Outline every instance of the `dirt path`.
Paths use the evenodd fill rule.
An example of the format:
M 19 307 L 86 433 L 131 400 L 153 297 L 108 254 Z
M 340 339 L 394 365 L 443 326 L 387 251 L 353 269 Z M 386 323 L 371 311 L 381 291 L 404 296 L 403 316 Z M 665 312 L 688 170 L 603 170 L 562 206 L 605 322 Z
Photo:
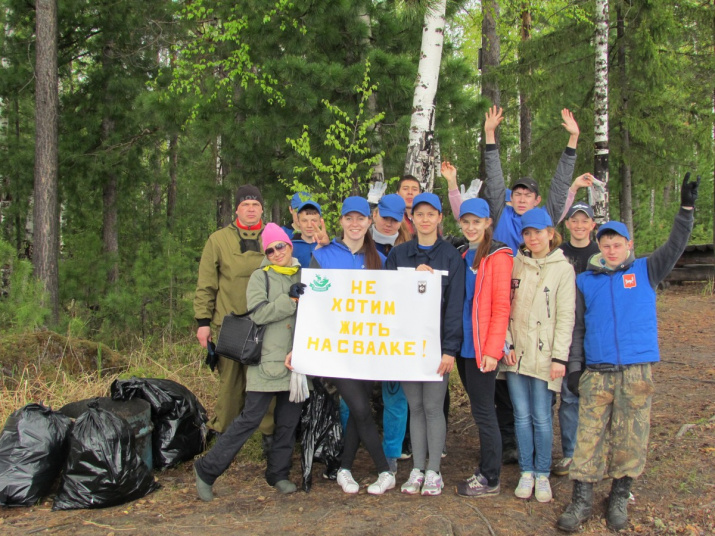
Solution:
M 505 466 L 502 475 L 502 493 L 497 497 L 467 500 L 453 493 L 456 481 L 469 475 L 474 468 L 478 439 L 465 396 L 458 381 L 453 387 L 447 456 L 442 467 L 447 486 L 441 497 L 410 497 L 393 491 L 381 497 L 368 496 L 363 489 L 357 497 L 344 495 L 335 483 L 321 479 L 321 464 L 315 464 L 313 491 L 282 497 L 264 482 L 262 465 L 237 461 L 215 486 L 216 499 L 210 504 L 201 503 L 196 497 L 190 463 L 156 475 L 163 488 L 144 499 L 117 508 L 51 513 L 49 502 L 33 508 L 0 509 L 0 534 L 125 535 L 321 534 L 348 535 L 379 534 L 540 535 L 557 534 L 553 525 L 570 498 L 571 484 L 566 477 L 552 479 L 554 500 L 548 504 L 516 499 L 512 493 L 518 480 L 518 466 Z M 653 403 L 651 439 L 647 469 L 634 486 L 635 503 L 629 507 L 631 527 L 623 533 L 707 535 L 715 534 L 715 348 L 715 298 L 702 296 L 699 286 L 669 289 L 659 296 L 662 363 L 654 369 L 657 392 Z M 608 534 L 603 517 L 603 503 L 611 482 L 603 482 L 596 486 L 596 515 L 584 526 L 587 534 Z M 366 486 L 374 477 L 367 454 L 361 450 L 353 474 Z M 408 461 L 399 463 L 398 485 L 406 479 L 412 465 Z M 681 437 L 677 436 L 683 425 L 695 425 Z M 554 455 L 561 454 L 557 432 Z M 294 469 L 294 480 L 298 482 L 298 471 Z

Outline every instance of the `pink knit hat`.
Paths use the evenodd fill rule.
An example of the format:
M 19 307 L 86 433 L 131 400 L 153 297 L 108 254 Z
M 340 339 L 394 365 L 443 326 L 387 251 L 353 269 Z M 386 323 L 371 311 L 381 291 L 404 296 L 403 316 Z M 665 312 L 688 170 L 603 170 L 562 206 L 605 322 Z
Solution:
M 261 234 L 264 251 L 271 243 L 281 241 L 286 243 L 293 247 L 292 241 L 291 241 L 286 233 L 281 227 L 274 223 L 268 223 Z

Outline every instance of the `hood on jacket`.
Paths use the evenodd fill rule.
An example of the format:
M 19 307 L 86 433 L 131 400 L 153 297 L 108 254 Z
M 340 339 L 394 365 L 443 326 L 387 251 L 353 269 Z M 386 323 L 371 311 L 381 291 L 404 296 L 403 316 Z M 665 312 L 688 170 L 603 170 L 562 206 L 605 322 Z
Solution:
M 598 253 L 590 257 L 587 267 L 587 270 L 597 273 L 614 273 L 612 272 L 627 270 L 636 260 L 634 251 L 632 249 L 627 259 L 615 269 L 611 269 L 607 267 L 602 254 Z

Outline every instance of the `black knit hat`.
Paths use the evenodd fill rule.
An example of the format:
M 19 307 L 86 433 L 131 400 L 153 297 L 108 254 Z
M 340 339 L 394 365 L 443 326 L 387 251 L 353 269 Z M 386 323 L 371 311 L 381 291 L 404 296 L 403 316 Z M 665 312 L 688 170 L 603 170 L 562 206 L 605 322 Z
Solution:
M 243 185 L 238 188 L 236 195 L 236 206 L 240 205 L 243 201 L 250 200 L 254 200 L 259 202 L 263 206 L 264 202 L 261 194 L 258 188 L 253 185 Z

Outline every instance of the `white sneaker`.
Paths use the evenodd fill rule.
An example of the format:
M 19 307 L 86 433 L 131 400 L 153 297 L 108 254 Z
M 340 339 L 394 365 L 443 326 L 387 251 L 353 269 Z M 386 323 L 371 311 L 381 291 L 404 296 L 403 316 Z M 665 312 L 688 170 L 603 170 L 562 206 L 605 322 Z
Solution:
M 395 475 L 388 471 L 386 471 L 379 474 L 377 481 L 369 485 L 367 489 L 368 494 L 376 495 L 380 495 L 386 492 L 386 491 L 394 488 L 396 484 Z
M 440 473 L 435 472 L 431 470 L 427 470 L 425 474 L 425 481 L 421 492 L 422 496 L 427 495 L 433 496 L 440 495 L 444 486 L 444 484 Z
M 344 492 L 350 494 L 357 494 L 359 491 L 359 485 L 354 479 L 352 475 L 350 470 L 346 469 L 340 469 L 337 474 L 337 482 L 341 487 Z
M 401 487 L 401 492 L 412 495 L 419 494 L 425 477 L 424 473 L 419 469 L 413 468 L 410 474 L 408 479 Z
M 552 493 L 549 480 L 547 476 L 543 475 L 539 475 L 536 479 L 535 488 L 534 494 L 537 501 L 544 503 L 552 501 Z
M 519 482 L 515 491 L 516 497 L 523 499 L 528 499 L 531 497 L 533 489 L 535 484 L 534 475 L 532 472 L 522 472 Z

